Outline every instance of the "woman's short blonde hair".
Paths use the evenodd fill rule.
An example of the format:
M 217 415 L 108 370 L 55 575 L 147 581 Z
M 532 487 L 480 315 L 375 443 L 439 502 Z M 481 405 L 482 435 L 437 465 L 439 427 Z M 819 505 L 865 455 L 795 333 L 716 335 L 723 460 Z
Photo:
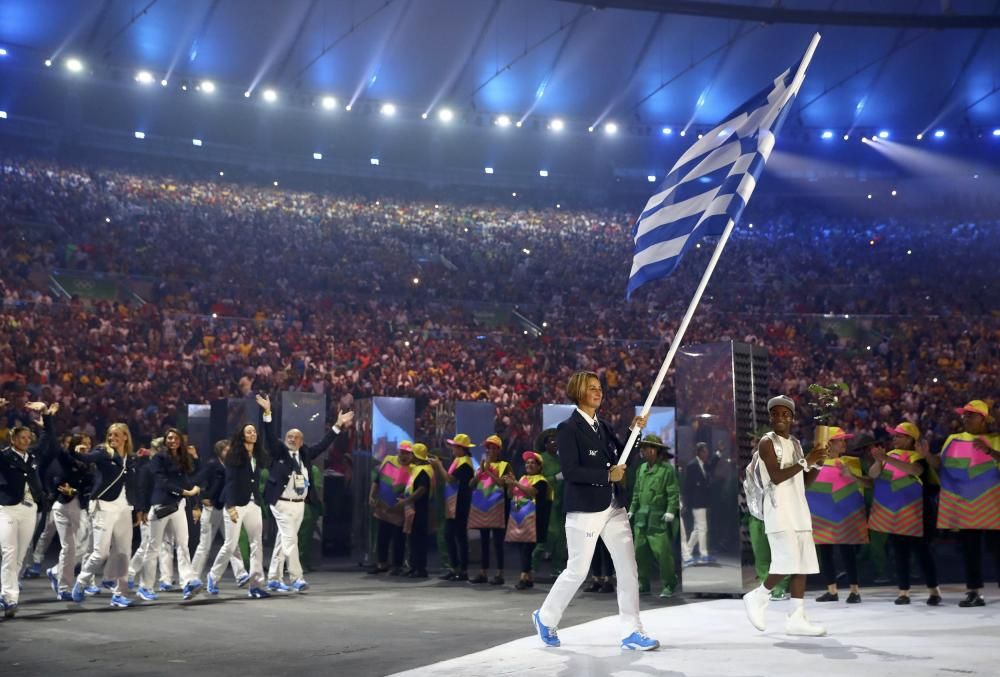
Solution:
M 110 450 L 110 433 L 116 429 L 120 430 L 125 434 L 124 456 L 130 456 L 133 452 L 133 442 L 131 434 L 127 424 L 121 422 L 117 422 L 110 425 L 107 430 L 105 443 Z
M 588 380 L 592 378 L 599 382 L 600 378 L 595 372 L 587 371 L 580 371 L 573 374 L 568 381 L 566 388 L 566 392 L 569 399 L 576 404 L 579 404 L 583 399 L 586 393 Z

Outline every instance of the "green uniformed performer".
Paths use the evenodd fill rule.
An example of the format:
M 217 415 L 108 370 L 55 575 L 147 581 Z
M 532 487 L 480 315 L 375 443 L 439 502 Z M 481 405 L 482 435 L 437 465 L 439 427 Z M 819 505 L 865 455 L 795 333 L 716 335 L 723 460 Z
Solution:
M 676 470 L 670 460 L 673 456 L 668 447 L 656 434 L 648 434 L 640 441 L 639 450 L 645 463 L 637 470 L 629 515 L 632 520 L 640 593 L 648 593 L 651 587 L 650 576 L 654 557 L 659 565 L 662 589 L 659 597 L 666 598 L 673 596 L 677 583 L 677 576 L 674 558 L 674 543 L 677 537 L 680 496 L 680 485 Z

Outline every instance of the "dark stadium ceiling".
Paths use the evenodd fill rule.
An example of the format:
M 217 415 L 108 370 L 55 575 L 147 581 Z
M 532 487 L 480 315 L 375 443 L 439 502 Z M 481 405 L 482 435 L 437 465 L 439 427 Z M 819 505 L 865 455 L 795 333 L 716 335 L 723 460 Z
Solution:
M 462 114 L 509 115 L 514 121 L 559 116 L 578 128 L 612 120 L 655 127 L 712 124 L 798 59 L 814 30 L 824 35 L 797 105 L 794 124 L 815 129 L 883 128 L 913 133 L 935 127 L 993 128 L 1000 124 L 1000 0 L 861 0 L 704 2 L 661 0 L 624 0 L 587 3 L 551 0 L 58 0 L 3 0 L 0 4 L 0 43 L 19 70 L 41 69 L 44 59 L 53 59 L 55 68 L 71 56 L 81 59 L 92 76 L 130 79 L 141 68 L 172 86 L 212 79 L 219 95 L 237 99 L 249 90 L 251 106 L 267 87 L 289 97 L 335 96 L 339 104 L 392 101 L 405 116 L 435 115 L 444 106 Z

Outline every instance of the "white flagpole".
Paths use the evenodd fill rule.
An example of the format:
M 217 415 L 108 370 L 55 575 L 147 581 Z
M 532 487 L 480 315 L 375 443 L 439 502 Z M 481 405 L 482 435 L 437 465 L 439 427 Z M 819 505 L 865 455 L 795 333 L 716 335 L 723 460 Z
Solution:
M 699 284 L 675 335 L 642 409 L 643 417 L 648 414 L 661 387 L 675 355 L 680 346 L 685 333 L 733 229 L 735 224 L 733 219 L 729 219 Z M 815 33 L 804 55 L 791 85 L 786 93 L 789 98 L 797 93 L 821 36 Z M 641 430 L 635 427 L 631 432 L 618 464 L 625 466 Z

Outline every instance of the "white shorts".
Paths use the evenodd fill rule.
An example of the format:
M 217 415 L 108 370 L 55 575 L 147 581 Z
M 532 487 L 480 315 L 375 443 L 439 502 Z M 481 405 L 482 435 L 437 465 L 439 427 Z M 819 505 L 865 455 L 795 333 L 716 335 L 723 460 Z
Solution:
M 771 552 L 771 559 L 769 574 L 813 574 L 820 572 L 812 531 L 781 531 L 767 534 Z

